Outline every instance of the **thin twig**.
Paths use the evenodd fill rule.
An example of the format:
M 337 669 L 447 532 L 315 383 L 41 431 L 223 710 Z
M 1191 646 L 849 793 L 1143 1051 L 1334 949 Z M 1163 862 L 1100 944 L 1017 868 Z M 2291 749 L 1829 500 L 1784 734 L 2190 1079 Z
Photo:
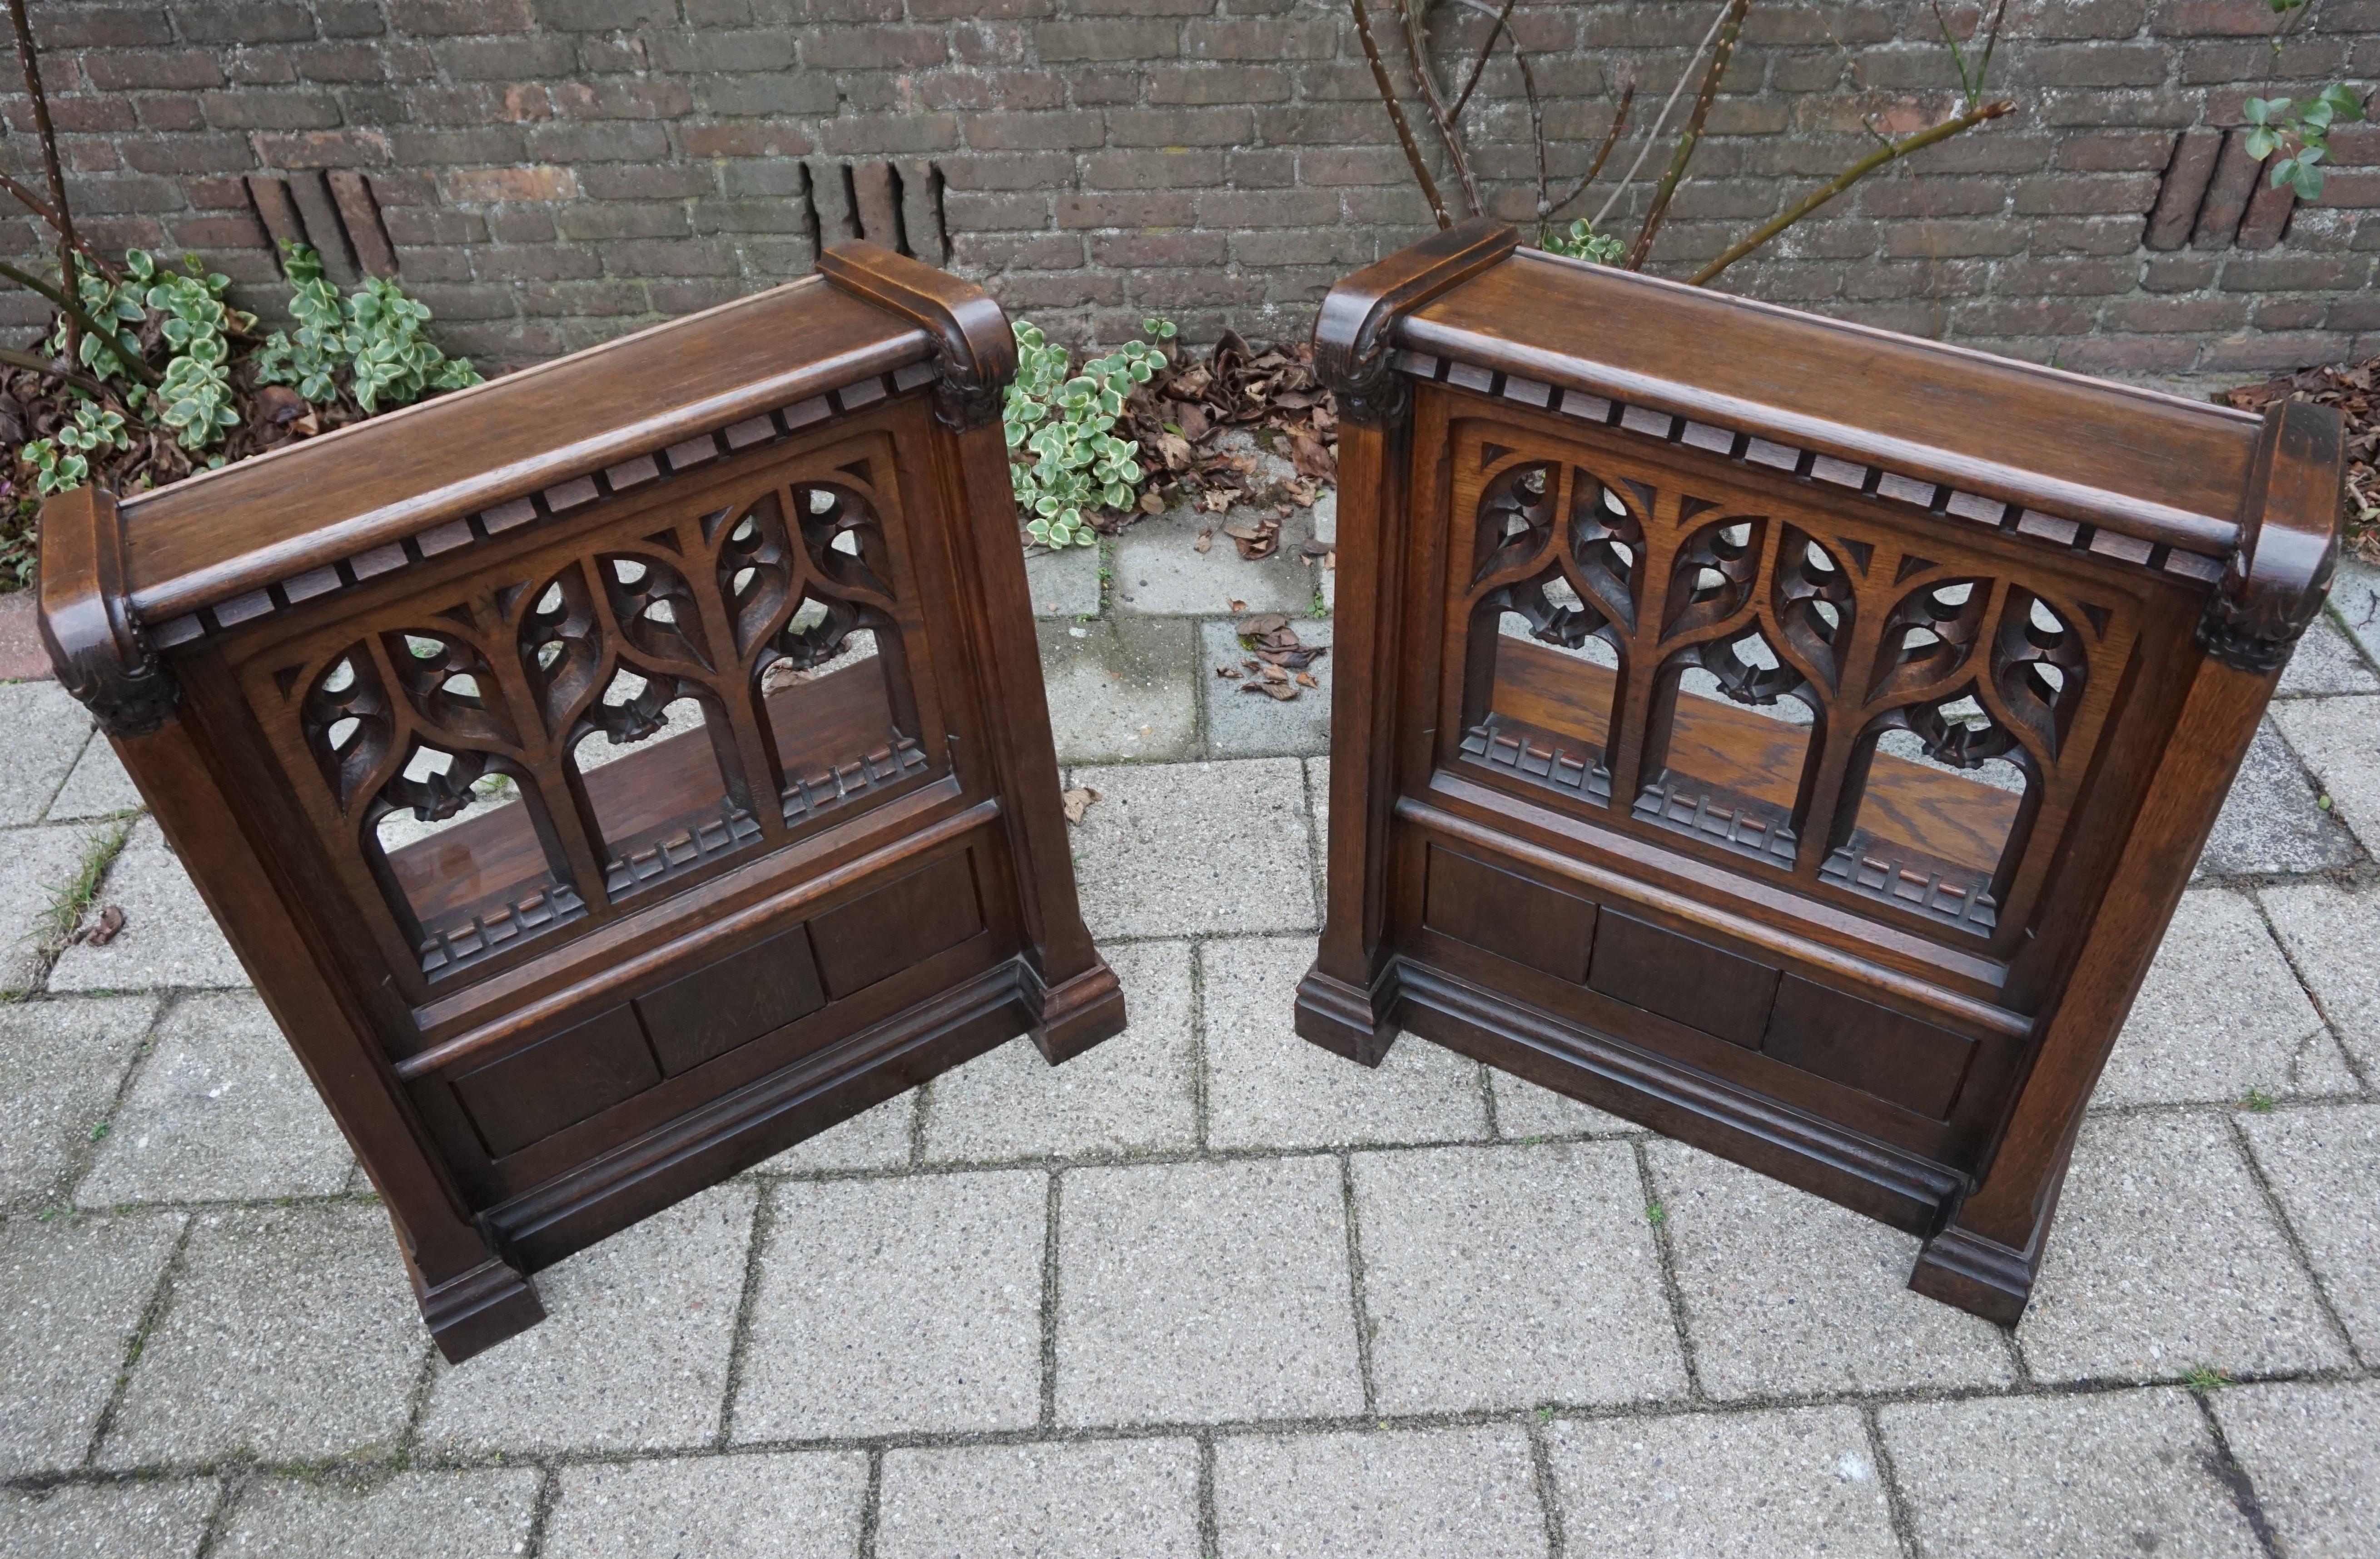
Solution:
M 1704 286 L 1730 265 L 1770 241 L 1779 234 L 1882 166 L 2012 110 L 2012 103 L 2003 100 L 1984 105 L 1871 152 L 1783 213 L 1728 249 L 1687 279 L 1690 285 Z
M 1612 124 L 1588 169 L 1578 178 L 1568 192 L 1548 206 L 1543 205 L 1543 191 L 1541 188 L 1541 217 L 1549 218 L 1581 196 L 1601 170 L 1624 130 L 1635 87 L 1633 82 L 1624 88 Z
M 1701 138 L 1706 120 L 1740 35 L 1742 19 L 1752 0 L 1730 0 L 1694 106 L 1624 263 L 1626 270 L 1641 270 L 1669 205 Z
M 1591 220 L 1591 225 L 1599 229 L 1612 209 L 1642 166 L 1646 157 L 1658 140 L 1689 79 L 1694 64 L 1716 37 L 1728 13 L 1727 7 L 1723 6 L 1681 71 L 1678 81 L 1648 131 L 1645 140 L 1626 173 Z
M 42 86 L 25 0 L 9 0 L 9 8 L 38 139 L 42 150 L 59 237 L 58 262 L 66 295 L 79 297 L 79 288 L 74 256 L 78 249 L 58 153 L 56 137 Z M 79 345 L 76 311 L 67 309 L 63 342 L 66 356 L 71 362 L 79 354 Z
M 1502 9 L 1496 14 L 1494 23 L 1469 77 L 1450 111 L 1449 119 L 1458 122 L 1467 102 L 1479 81 L 1499 37 L 1503 34 L 1517 0 L 1505 0 Z M 1520 55 L 1516 38 L 1514 43 L 1515 56 Z
M 15 198 L 55 231 L 67 238 L 91 268 L 111 280 L 117 279 L 121 274 L 118 268 L 78 236 L 71 234 L 68 225 L 62 223 L 55 209 L 23 184 L 4 173 L 0 173 L 0 189 Z
M 1358 33 L 1377 85 L 1406 157 L 1441 230 L 1452 225 L 1438 189 L 1427 169 L 1384 65 L 1372 32 L 1364 0 L 1349 0 Z
M 1420 90 L 1453 166 L 1472 216 L 1481 215 L 1485 208 L 1460 137 L 1449 116 L 1436 80 L 1427 40 L 1421 30 L 1417 16 L 1399 0 L 1399 12 L 1402 34 Z
M 0 275 L 13 280 L 52 301 L 67 318 L 109 345 L 131 374 L 152 388 L 163 382 L 155 370 L 150 366 L 134 342 L 100 324 L 84 311 L 79 301 L 73 300 L 47 283 L 7 262 L 0 262 Z
M 113 396 L 115 393 L 101 382 L 84 375 L 58 368 L 51 361 L 30 352 L 0 347 L 0 363 L 44 374 L 100 397 Z

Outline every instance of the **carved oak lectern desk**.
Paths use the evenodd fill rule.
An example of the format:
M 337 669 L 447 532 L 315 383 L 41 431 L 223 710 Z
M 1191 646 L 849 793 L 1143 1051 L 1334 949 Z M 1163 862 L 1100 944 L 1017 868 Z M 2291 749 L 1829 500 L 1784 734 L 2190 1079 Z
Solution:
M 1123 1028 L 1120 989 L 1088 940 L 1078 908 L 998 413 L 1015 358 L 1005 319 L 981 290 L 861 243 L 828 252 L 817 276 L 139 497 L 78 492 L 45 509 L 41 621 L 63 682 L 93 710 L 387 1203 L 436 1341 L 457 1360 L 540 1319 L 525 1274 L 1025 1030 L 1056 1063 Z
M 1493 224 L 1471 222 L 1359 273 L 1330 294 L 1317 327 L 1317 364 L 1341 399 L 1341 543 L 1326 930 L 1296 1005 L 1298 1031 L 1323 1047 L 1376 1066 L 1401 1027 L 1925 1236 L 1912 1287 L 2006 1323 L 2025 1307 L 2081 1114 L 2292 644 L 2319 606 L 2333 557 L 2344 463 L 2337 413 L 2292 404 L 2257 419 L 1526 250 Z

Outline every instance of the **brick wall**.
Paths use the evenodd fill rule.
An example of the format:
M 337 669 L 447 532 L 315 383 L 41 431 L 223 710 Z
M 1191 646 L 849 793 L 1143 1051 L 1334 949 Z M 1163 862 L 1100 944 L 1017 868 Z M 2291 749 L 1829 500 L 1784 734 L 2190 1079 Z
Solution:
M 1116 339 L 1151 311 L 1175 316 L 1195 340 L 1230 324 L 1257 336 L 1302 332 L 1331 279 L 1418 236 L 1426 221 L 1342 5 L 1315 0 L 264 0 L 251 4 L 39 3 L 33 8 L 78 213 L 97 241 L 199 250 L 269 315 L 281 296 L 268 231 L 308 230 L 365 267 L 390 264 L 438 313 L 443 342 L 495 362 L 545 356 L 804 273 L 821 234 L 900 232 L 918 253 L 985 281 L 1010 309 L 1072 337 Z M 2251 206 L 2222 138 L 2246 97 L 2380 79 L 2380 0 L 2318 0 L 2276 54 L 2265 0 L 2015 0 L 1993 82 L 2018 112 L 1868 183 L 1725 280 L 1748 294 L 2072 367 L 2151 372 L 2263 368 L 2380 350 L 2380 134 L 2341 131 L 2326 197 L 2315 207 Z M 1928 5 L 1761 3 L 1650 269 L 1675 274 L 1797 197 L 1870 146 L 1862 118 L 1904 132 L 1949 111 L 1952 73 Z M 1715 11 L 1710 0 L 1527 0 L 1513 23 L 1535 54 L 1559 177 L 1581 168 L 1608 120 L 1607 83 L 1637 79 L 1645 119 Z M 1500 62 L 1481 86 L 1481 169 L 1508 215 L 1529 211 L 1532 169 L 1517 75 Z M 39 169 L 22 93 L 7 98 L 5 161 L 22 177 Z M 24 256 L 42 243 L 28 218 L 0 219 L 0 246 Z M 7 294 L 0 322 L 30 322 L 27 295 Z

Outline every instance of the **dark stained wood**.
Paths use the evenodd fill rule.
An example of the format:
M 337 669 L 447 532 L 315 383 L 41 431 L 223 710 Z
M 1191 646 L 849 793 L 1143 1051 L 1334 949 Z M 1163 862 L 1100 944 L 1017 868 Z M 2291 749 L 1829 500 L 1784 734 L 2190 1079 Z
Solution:
M 827 1003 L 805 927 L 797 926 L 638 997 L 633 1005 L 665 1073 L 672 1077 L 818 1011 Z
M 2291 646 L 2319 606 L 2334 558 L 2343 456 L 2337 415 L 2289 405 L 2262 420 L 1508 247 L 1488 221 L 1462 225 L 1342 283 L 1319 315 L 1316 361 L 1355 408 L 1341 443 L 1340 610 L 1326 923 L 1294 1010 L 1302 1036 L 1373 1066 L 1404 1028 L 1927 1237 L 1912 1286 L 2003 1322 L 2024 1308 L 2082 1111 Z
M 1589 952 L 1595 942 L 1596 905 L 1443 849 L 1430 850 L 1423 921 L 1429 928 L 1577 984 L 1586 982 Z
M 491 1154 L 501 1158 L 638 1094 L 659 1081 L 662 1076 L 634 1009 L 625 1005 L 611 1008 L 491 1064 L 455 1077 L 451 1084 L 473 1119 Z
M 540 1319 L 527 1273 L 1022 1032 L 1059 1062 L 1122 1030 L 1122 992 L 1081 923 L 996 407 L 1015 363 L 1006 320 L 981 291 L 876 246 L 851 244 L 805 281 L 132 500 L 85 491 L 49 505 L 42 627 L 67 686 L 93 708 L 389 1207 L 429 1326 L 448 1358 L 463 1359 Z M 442 827 L 384 851 L 381 823 L 397 813 Z M 692 705 L 698 728 L 664 724 Z
M 1600 918 L 1593 965 L 1585 984 L 1601 993 L 1746 1048 L 1759 1048 L 1778 984 L 1778 969 L 1607 908 Z

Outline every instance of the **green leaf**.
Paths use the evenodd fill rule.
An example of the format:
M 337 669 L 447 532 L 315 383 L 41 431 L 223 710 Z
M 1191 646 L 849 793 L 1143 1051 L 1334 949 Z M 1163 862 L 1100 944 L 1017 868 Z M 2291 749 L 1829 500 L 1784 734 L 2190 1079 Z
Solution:
M 2249 124 L 2263 125 L 2277 117 L 2283 116 L 2290 105 L 2290 100 L 2286 98 L 2275 99 L 2249 98 L 2243 105 L 2243 116 Z
M 2324 189 L 2324 173 L 2301 157 L 2289 164 L 2293 169 L 2290 177 L 2290 183 L 2300 200 L 2309 201 L 2318 200 Z
M 2260 127 L 2250 130 L 2245 139 L 2246 150 L 2252 160 L 2261 161 L 2267 157 L 2279 144 L 2279 138 L 2273 130 Z
M 2353 88 L 2343 83 L 2336 83 L 2325 88 L 2319 100 L 2328 104 L 2337 117 L 2351 122 L 2360 121 L 2364 117 L 2365 110 L 2361 94 Z

